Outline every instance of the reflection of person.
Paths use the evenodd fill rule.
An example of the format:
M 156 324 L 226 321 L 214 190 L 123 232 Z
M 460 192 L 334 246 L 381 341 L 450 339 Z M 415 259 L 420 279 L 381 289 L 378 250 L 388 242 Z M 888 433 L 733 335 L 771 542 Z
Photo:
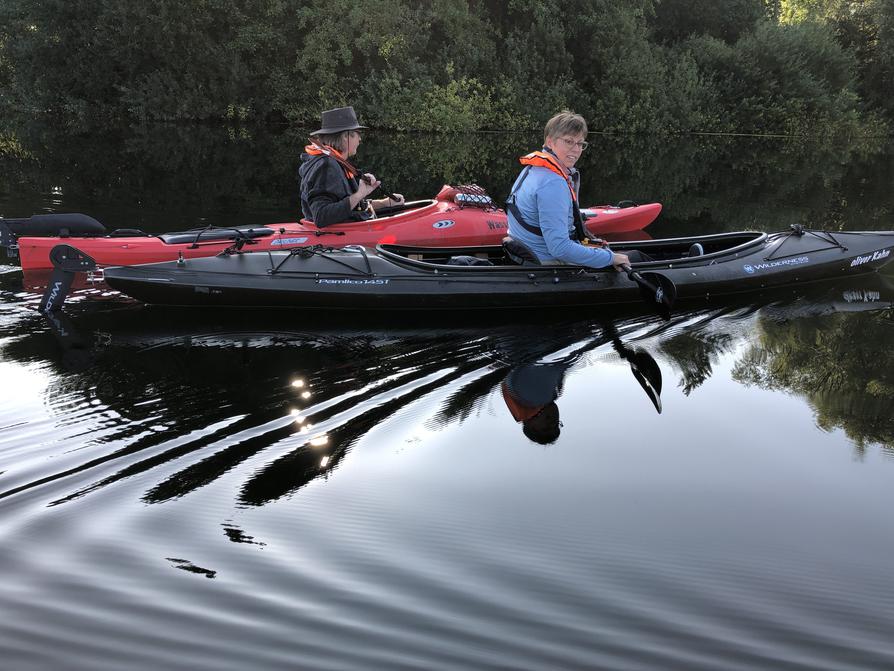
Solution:
M 599 268 L 615 266 L 648 259 L 638 252 L 627 254 L 613 253 L 601 240 L 597 246 L 586 246 L 580 242 L 589 237 L 584 227 L 578 203 L 580 176 L 575 165 L 588 144 L 585 140 L 587 129 L 586 121 L 579 115 L 566 110 L 552 117 L 544 128 L 544 145 L 542 151 L 534 151 L 519 159 L 524 167 L 514 184 L 507 203 L 510 236 L 530 249 L 542 263 L 564 263 Z
M 518 366 L 512 369 L 502 384 L 503 397 L 514 419 L 522 424 L 524 434 L 531 440 L 541 444 L 553 443 L 560 435 L 559 409 L 555 401 L 560 394 L 564 376 L 572 362 L 558 363 L 540 364 L 536 363 Z
M 352 106 L 323 111 L 321 128 L 311 134 L 311 140 L 301 157 L 299 172 L 301 180 L 301 205 L 304 218 L 314 222 L 320 228 L 339 222 L 358 221 L 374 217 L 376 209 L 399 205 L 405 201 L 400 193 L 384 199 L 370 200 L 366 198 L 381 185 L 372 173 L 361 174 L 347 159 L 355 155 L 361 141 L 360 130 L 367 128 L 359 124 Z

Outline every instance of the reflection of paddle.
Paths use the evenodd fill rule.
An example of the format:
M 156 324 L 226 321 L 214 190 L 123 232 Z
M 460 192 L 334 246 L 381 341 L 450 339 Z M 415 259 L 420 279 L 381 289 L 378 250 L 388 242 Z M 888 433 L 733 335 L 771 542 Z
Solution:
M 651 272 L 641 273 L 633 270 L 629 264 L 624 264 L 619 267 L 626 273 L 628 277 L 638 285 L 645 301 L 653 305 L 657 310 L 659 315 L 666 320 L 670 320 L 671 309 L 676 299 L 677 290 L 673 282 L 665 276 L 658 273 Z
M 645 350 L 638 348 L 631 348 L 621 341 L 613 324 L 609 324 L 606 329 L 611 338 L 615 350 L 621 358 L 629 362 L 633 374 L 652 402 L 659 414 L 662 410 L 660 395 L 662 387 L 662 376 L 660 368 L 654 358 Z

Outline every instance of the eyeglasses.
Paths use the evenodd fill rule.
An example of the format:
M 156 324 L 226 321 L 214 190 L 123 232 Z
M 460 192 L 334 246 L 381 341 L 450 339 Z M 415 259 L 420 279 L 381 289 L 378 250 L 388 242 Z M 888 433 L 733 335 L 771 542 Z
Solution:
M 589 143 L 585 141 L 577 141 L 563 137 L 558 138 L 569 148 L 575 146 L 582 151 L 588 149 Z

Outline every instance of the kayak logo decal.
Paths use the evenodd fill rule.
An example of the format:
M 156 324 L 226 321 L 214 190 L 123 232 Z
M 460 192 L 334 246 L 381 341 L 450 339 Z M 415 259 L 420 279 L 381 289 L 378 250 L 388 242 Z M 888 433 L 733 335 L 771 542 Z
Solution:
M 61 289 L 62 283 L 61 281 L 56 281 L 48 299 L 45 306 L 46 313 L 51 313 L 55 308 L 55 302 L 59 295 Z
M 389 284 L 390 280 L 382 278 L 369 278 L 365 279 L 349 278 L 323 278 L 317 279 L 316 283 L 322 285 L 373 285 L 380 286 Z
M 842 295 L 845 302 L 850 303 L 873 303 L 881 300 L 881 293 L 878 291 L 861 289 L 859 290 L 844 291 Z
M 302 244 L 308 241 L 308 237 L 300 237 L 296 238 L 283 238 L 275 239 L 271 242 L 271 246 L 278 246 L 294 244 Z
M 858 256 L 851 262 L 850 267 L 856 267 L 869 262 L 887 258 L 890 254 L 890 249 L 883 249 L 885 250 L 880 250 L 868 255 Z
M 442 229 L 449 228 L 455 225 L 455 220 L 440 220 L 433 223 L 432 227 L 436 229 Z
M 743 267 L 744 271 L 749 274 L 753 274 L 759 271 L 767 270 L 786 266 L 801 265 L 809 262 L 810 260 L 808 256 L 800 256 L 802 257 L 797 257 L 772 261 L 756 264 L 745 264 Z
M 489 229 L 494 230 L 501 230 L 509 228 L 505 221 L 491 220 L 487 220 L 486 222 Z

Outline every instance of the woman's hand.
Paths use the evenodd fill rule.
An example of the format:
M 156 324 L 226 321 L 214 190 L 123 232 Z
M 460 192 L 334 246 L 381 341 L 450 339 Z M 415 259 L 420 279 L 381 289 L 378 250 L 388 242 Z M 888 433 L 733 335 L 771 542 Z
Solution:
M 385 209 L 404 205 L 405 201 L 403 194 L 391 194 L 391 197 L 388 197 L 371 201 L 371 204 L 375 210 Z
M 349 205 L 351 210 L 356 209 L 361 202 L 367 198 L 367 196 L 380 186 L 380 182 L 371 173 L 361 174 L 357 190 L 349 196 Z
M 630 265 L 629 257 L 625 254 L 613 253 L 612 264 L 616 271 L 621 272 L 623 265 Z
M 370 173 L 366 173 L 361 176 L 358 187 L 357 193 L 361 199 L 365 198 L 380 186 L 380 181 L 376 179 L 374 175 Z

